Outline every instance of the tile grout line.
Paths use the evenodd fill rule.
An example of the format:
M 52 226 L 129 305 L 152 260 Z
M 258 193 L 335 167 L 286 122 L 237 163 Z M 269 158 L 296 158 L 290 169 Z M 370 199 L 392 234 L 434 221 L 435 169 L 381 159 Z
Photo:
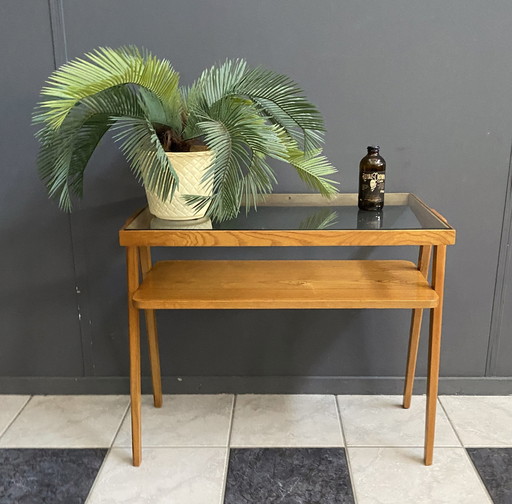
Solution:
M 344 431 L 342 418 L 341 417 L 341 412 L 337 397 L 338 396 L 334 395 L 334 399 L 338 420 L 340 430 L 342 438 L 347 465 L 349 474 L 350 482 L 354 499 L 354 504 L 358 504 L 358 498 L 356 490 L 355 485 L 348 447 Z
M 196 449 L 205 449 L 205 450 L 213 448 L 216 449 L 223 449 L 228 447 L 224 444 L 200 445 L 189 444 L 183 445 L 155 445 L 147 444 L 142 448 L 147 449 L 156 450 L 175 449 L 179 450 L 180 449 L 187 449 L 191 448 Z M 131 446 L 127 445 L 118 445 L 116 446 L 112 446 L 112 448 L 117 449 L 131 449 Z
M 121 429 L 126 418 L 130 411 L 131 405 L 131 400 L 129 400 L 127 405 L 125 409 L 124 413 L 114 435 L 110 444 L 109 448 L 113 448 L 114 446 L 115 441 Z
M 477 477 L 486 494 L 488 495 L 490 504 L 494 502 L 477 469 L 470 456 L 466 449 L 466 447 L 463 442 L 457 431 L 453 422 L 449 415 L 447 410 L 440 399 L 438 397 L 438 402 L 445 414 L 456 436 L 459 441 L 464 452 L 465 456 Z
M 116 431 L 109 448 L 127 448 L 131 449 L 132 447 L 132 443 L 130 442 L 130 444 L 125 446 L 114 446 L 116 440 L 127 417 L 127 416 L 131 414 L 131 399 L 128 395 L 129 399 L 128 404 L 126 408 L 121 421 Z M 130 424 L 130 439 L 131 441 L 131 422 Z M 141 402 L 141 418 L 142 416 L 142 400 Z M 141 431 L 141 435 L 142 437 L 142 433 Z
M 354 444 L 350 444 L 350 448 L 395 448 L 402 449 L 415 448 L 419 449 L 419 448 L 423 449 L 425 445 L 418 445 L 410 444 L 398 445 L 396 444 L 392 445 L 374 444 L 370 445 Z M 435 449 L 440 448 L 440 449 L 449 448 L 461 448 L 461 445 L 435 445 Z
M 227 444 L 224 468 L 222 482 L 221 492 L 219 504 L 224 504 L 229 464 L 230 454 L 231 438 L 234 416 L 237 395 L 233 394 L 232 406 L 230 420 L 228 428 Z
M 229 419 L 228 436 L 225 456 L 224 465 L 224 471 L 222 477 L 222 486 L 220 490 L 220 497 L 219 504 L 224 504 L 224 500 L 226 497 L 226 487 L 228 476 L 229 458 L 230 454 L 231 438 L 231 432 L 233 428 L 233 419 L 235 415 L 236 395 L 237 394 L 233 394 L 233 400 L 231 403 L 231 415 Z
M 105 455 L 101 465 L 95 477 L 87 496 L 85 502 L 84 500 L 84 504 L 87 504 L 89 501 L 94 489 L 106 463 L 108 457 L 111 452 L 112 448 L 113 447 L 108 447 Z
M 129 401 L 124 413 L 114 435 L 105 455 L 101 465 L 90 488 L 86 499 L 84 504 L 88 503 L 90 498 L 102 472 L 105 465 L 108 457 L 112 451 L 114 442 L 120 431 L 122 426 L 131 406 L 131 402 Z
M 456 428 L 449 415 L 447 410 L 444 406 L 442 401 L 440 397 L 437 397 L 437 402 L 443 411 L 456 437 L 460 444 L 460 446 L 465 448 L 465 446 Z
M 35 396 L 31 395 L 29 397 L 11 421 L 10 421 L 2 432 L 0 432 L 0 441 L 2 438 L 12 426 L 14 423 L 25 409 L 28 404 L 32 399 Z
M 307 449 L 316 448 L 320 449 L 337 448 L 345 448 L 339 444 L 336 445 L 332 443 L 326 444 L 315 443 L 309 444 L 304 443 L 284 445 L 285 444 L 270 444 L 258 443 L 260 444 L 250 445 L 246 444 L 242 445 L 236 445 L 229 447 L 235 449 L 303 449 L 301 448 Z
M 233 425 L 234 419 L 234 415 L 235 411 L 237 394 L 234 394 L 233 397 L 232 405 L 232 409 L 230 419 L 228 430 L 228 434 L 227 447 L 229 448 L 231 445 L 231 438 Z

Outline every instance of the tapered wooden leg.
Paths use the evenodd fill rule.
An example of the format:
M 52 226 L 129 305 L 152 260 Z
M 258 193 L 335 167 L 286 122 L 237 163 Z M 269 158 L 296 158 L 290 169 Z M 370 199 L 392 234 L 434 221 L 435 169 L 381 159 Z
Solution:
M 162 398 L 161 375 L 159 349 L 155 310 L 145 310 L 146 330 L 148 339 L 149 353 L 151 371 L 152 383 L 154 402 L 154 406 L 158 408 L 162 406 Z M 143 277 L 149 272 L 152 266 L 150 247 L 139 247 L 140 259 Z
M 403 400 L 403 408 L 409 408 L 411 403 L 414 381 L 417 358 L 422 320 L 423 313 L 423 309 L 414 309 L 412 314 L 406 372 Z M 418 269 L 427 279 L 432 246 L 421 246 L 420 249 L 418 263 Z
M 148 340 L 150 362 L 154 403 L 154 407 L 161 408 L 163 401 L 162 394 L 161 379 L 160 362 L 158 340 L 155 311 L 153 310 L 145 310 L 146 328 Z
M 128 303 L 129 327 L 130 380 L 131 412 L 132 438 L 132 444 L 133 466 L 140 466 L 142 458 L 141 419 L 141 375 L 140 352 L 140 328 L 139 311 L 134 305 L 132 299 L 139 283 L 139 275 L 138 252 L 137 247 L 127 247 Z
M 432 286 L 439 296 L 439 305 L 435 308 L 431 309 L 430 318 L 428 364 L 426 420 L 424 461 L 425 465 L 431 465 L 433 461 L 433 456 L 435 433 L 435 428 L 436 410 L 438 394 L 438 383 L 440 363 L 441 336 L 444 284 L 446 253 L 446 246 L 434 246 L 434 252 L 432 278 Z
M 410 334 L 408 350 L 407 364 L 403 398 L 403 408 L 409 409 L 411 402 L 414 383 L 415 373 L 419 343 L 421 326 L 423 313 L 423 309 L 414 309 L 412 313 Z

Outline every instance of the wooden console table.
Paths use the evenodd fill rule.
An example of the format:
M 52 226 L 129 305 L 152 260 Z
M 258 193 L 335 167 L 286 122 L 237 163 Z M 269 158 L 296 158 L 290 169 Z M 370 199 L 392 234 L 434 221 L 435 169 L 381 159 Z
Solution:
M 440 351 L 446 246 L 455 243 L 455 231 L 443 217 L 411 193 L 386 194 L 386 206 L 381 214 L 358 211 L 356 194 L 341 194 L 332 200 L 327 200 L 318 195 L 273 194 L 255 211 L 225 223 L 212 225 L 208 219 L 178 223 L 158 220 L 146 208 L 138 212 L 128 220 L 119 233 L 120 243 L 127 251 L 127 260 L 132 440 L 133 465 L 140 466 L 142 456 L 141 423 L 140 310 L 145 311 L 151 365 L 154 405 L 159 408 L 162 404 L 160 368 L 155 309 L 334 309 L 379 308 L 412 309 L 412 316 L 404 392 L 403 407 L 409 408 L 411 401 L 423 308 L 430 308 L 426 422 L 424 462 L 430 466 L 433 457 Z M 418 264 L 401 260 L 216 260 L 164 261 L 151 265 L 151 247 L 383 246 L 404 246 L 419 246 Z M 428 278 L 431 254 L 433 255 L 431 283 Z

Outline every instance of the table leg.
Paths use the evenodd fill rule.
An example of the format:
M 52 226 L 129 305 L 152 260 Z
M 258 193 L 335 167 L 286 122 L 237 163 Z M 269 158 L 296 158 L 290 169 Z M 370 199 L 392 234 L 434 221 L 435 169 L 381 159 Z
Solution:
M 158 338 L 156 320 L 155 310 L 150 310 L 145 310 L 146 329 L 148 341 L 152 383 L 154 402 L 154 406 L 158 408 L 162 406 L 162 396 L 161 377 L 160 362 Z M 143 278 L 149 272 L 152 266 L 150 247 L 139 247 L 142 272 Z
M 406 373 L 403 397 L 403 407 L 407 409 L 410 407 L 412 396 L 417 358 L 423 312 L 423 309 L 414 309 L 412 314 L 408 352 Z M 418 262 L 418 269 L 427 279 L 432 246 L 420 246 Z
M 432 286 L 439 296 L 439 302 L 438 306 L 430 311 L 429 345 L 428 360 L 427 395 L 424 461 L 425 465 L 431 465 L 433 460 L 436 412 L 438 393 L 438 382 L 439 374 L 443 301 L 444 293 L 444 285 L 446 254 L 446 246 L 442 246 L 436 245 L 434 249 L 432 276 Z
M 137 247 L 127 247 L 127 269 L 128 291 L 129 338 L 130 370 L 131 421 L 132 429 L 132 445 L 133 465 L 138 467 L 141 463 L 142 455 L 141 426 L 141 374 L 140 351 L 140 328 L 139 311 L 135 306 L 133 302 L 133 295 L 139 284 L 139 274 L 138 251 Z

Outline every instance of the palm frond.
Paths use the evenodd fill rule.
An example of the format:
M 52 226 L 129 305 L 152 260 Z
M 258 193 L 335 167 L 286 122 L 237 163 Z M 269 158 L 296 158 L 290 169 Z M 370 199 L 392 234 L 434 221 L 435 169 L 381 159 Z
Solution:
M 188 106 L 192 108 L 204 102 L 208 107 L 230 95 L 244 77 L 247 71 L 247 64 L 245 60 L 241 59 L 235 60 L 227 60 L 219 66 L 214 66 L 204 71 L 188 90 L 187 95 L 187 100 Z
M 238 60 L 227 60 L 219 66 L 213 66 L 209 69 L 204 70 L 201 75 L 190 87 L 183 89 L 184 101 L 188 114 L 187 124 L 184 133 L 184 138 L 193 138 L 201 134 L 201 130 L 197 125 L 208 110 L 218 102 L 221 101 L 231 94 L 234 88 L 240 81 L 243 77 L 247 68 L 246 60 L 240 59 Z
M 153 92 L 145 88 L 139 88 L 137 91 L 140 106 L 144 109 L 146 115 L 153 124 L 157 124 L 165 126 L 175 131 L 178 136 L 182 134 L 183 128 L 182 118 L 179 111 L 174 107 L 170 107 L 159 99 Z
M 39 174 L 47 187 L 50 197 L 57 199 L 61 208 L 68 211 L 71 209 L 71 193 L 81 197 L 83 184 L 83 173 L 90 158 L 97 145 L 107 130 L 117 123 L 120 128 L 135 123 L 138 127 L 143 124 L 143 131 L 152 138 L 148 148 L 147 138 L 142 135 L 143 142 L 133 148 L 141 153 L 149 149 L 154 157 L 158 151 L 157 159 L 164 164 L 152 163 L 145 164 L 140 159 L 143 155 L 133 155 L 134 150 L 124 150 L 135 174 L 139 179 L 143 177 L 148 186 L 157 193 L 167 195 L 166 190 L 172 191 L 175 183 L 168 181 L 169 171 L 171 178 L 175 175 L 159 142 L 154 140 L 150 114 L 154 113 L 156 119 L 161 120 L 164 112 L 157 107 L 147 108 L 151 95 L 146 92 L 143 98 L 138 91 L 122 86 L 115 88 L 111 88 L 84 99 L 70 111 L 62 125 L 56 130 L 47 126 L 38 133 L 41 145 L 38 161 Z
M 147 118 L 118 117 L 112 129 L 116 131 L 114 138 L 120 145 L 121 150 L 127 159 L 137 179 L 151 191 L 155 192 L 159 197 L 165 200 L 170 200 L 179 183 L 179 179 L 173 167 L 160 142 L 153 126 Z
M 265 195 L 272 192 L 274 184 L 278 184 L 274 172 L 265 160 L 265 156 L 259 153 L 256 153 L 251 166 L 248 172 L 241 181 L 241 190 L 243 199 L 247 214 L 251 208 L 256 209 L 259 202 L 263 199 Z
M 41 94 L 49 98 L 40 103 L 38 111 L 34 115 L 34 122 L 45 122 L 49 127 L 58 128 L 75 105 L 84 99 L 113 87 L 125 85 L 136 85 L 151 91 L 172 113 L 174 117 L 180 118 L 182 109 L 181 97 L 178 91 L 179 75 L 172 67 L 168 60 L 157 58 L 147 51 L 141 51 L 132 45 L 115 49 L 105 47 L 86 54 L 84 58 L 74 59 L 62 66 L 51 75 Z
M 198 128 L 203 132 L 206 145 L 214 152 L 214 161 L 205 174 L 205 181 L 213 181 L 213 197 L 210 201 L 209 214 L 220 220 L 225 220 L 233 217 L 238 213 L 243 196 L 251 196 L 254 202 L 257 198 L 257 191 L 265 193 L 270 192 L 275 181 L 274 174 L 264 160 L 266 156 L 282 160 L 286 160 L 287 150 L 280 138 L 279 132 L 275 126 L 266 123 L 265 119 L 243 100 L 228 97 L 215 103 L 204 112 L 203 121 L 198 123 Z M 205 199 L 189 201 L 205 205 Z
M 324 126 L 322 117 L 316 108 L 302 95 L 303 91 L 293 80 L 288 77 L 260 67 L 248 69 L 245 60 L 228 60 L 219 67 L 213 67 L 203 72 L 199 79 L 185 93 L 187 105 L 190 115 L 185 132 L 186 137 L 194 137 L 200 133 L 197 128 L 197 115 L 228 96 L 238 96 L 246 99 L 258 109 L 261 114 L 274 124 L 282 128 L 306 151 L 319 147 L 323 142 L 323 136 Z
M 223 79 L 224 72 L 207 71 L 187 94 L 189 110 L 194 112 L 195 122 L 189 122 L 184 133 L 193 136 L 204 135 L 205 142 L 216 154 L 217 160 L 212 166 L 207 176 L 214 177 L 214 198 L 190 197 L 188 202 L 198 208 L 210 205 L 209 213 L 221 221 L 232 217 L 226 208 L 239 208 L 243 197 L 248 207 L 256 205 L 260 195 L 271 192 L 275 179 L 274 172 L 264 160 L 267 156 L 290 163 L 305 183 L 327 196 L 337 191 L 334 185 L 327 177 L 336 172 L 317 146 L 323 142 L 322 132 L 323 124 L 318 110 L 300 95 L 301 91 L 289 78 L 261 69 L 248 71 L 244 64 L 237 67 L 236 79 Z M 300 150 L 299 145 L 307 146 L 307 151 Z
M 303 182 L 326 197 L 334 196 L 338 191 L 335 185 L 339 183 L 325 177 L 337 173 L 336 167 L 335 169 L 326 157 L 322 155 L 320 149 L 306 153 L 297 148 L 290 148 L 288 161 L 296 170 Z
M 85 121 L 80 129 L 77 133 L 73 145 L 73 153 L 70 162 L 70 166 L 68 178 L 68 184 L 71 193 L 80 198 L 83 196 L 83 186 L 84 172 L 89 160 L 101 139 L 111 126 L 112 123 L 109 117 L 103 114 L 97 114 Z
M 300 87 L 290 78 L 267 69 L 257 67 L 246 72 L 243 78 L 234 88 L 232 92 L 242 96 L 246 96 L 261 108 L 262 112 L 267 115 L 268 119 L 286 130 L 289 136 L 296 140 L 306 151 L 320 146 L 323 140 L 321 133 L 324 131 L 323 119 L 316 107 L 306 100 Z
M 290 138 L 292 139 L 306 151 L 318 148 L 323 144 L 324 140 L 323 133 L 323 129 L 318 129 L 304 128 L 297 120 L 297 118 L 282 109 L 280 105 L 269 99 L 253 97 L 254 103 L 269 120 L 283 129 Z

